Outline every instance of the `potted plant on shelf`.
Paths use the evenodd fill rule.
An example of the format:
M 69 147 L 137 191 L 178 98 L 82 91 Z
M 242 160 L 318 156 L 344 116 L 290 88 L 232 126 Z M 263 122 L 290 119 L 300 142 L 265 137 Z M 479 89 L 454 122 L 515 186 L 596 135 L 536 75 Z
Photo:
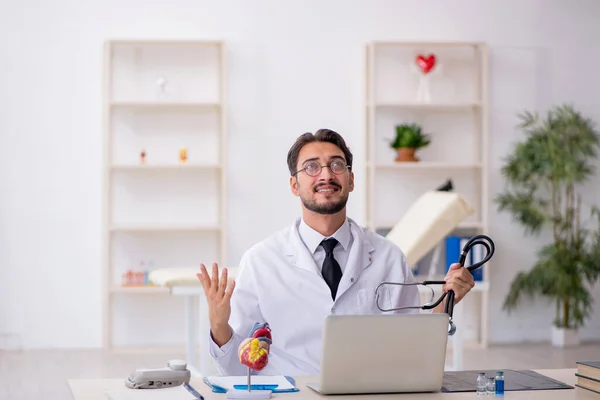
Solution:
M 420 160 L 415 155 L 415 151 L 430 144 L 429 136 L 422 133 L 422 128 L 417 124 L 411 123 L 413 124 L 403 124 L 395 126 L 396 132 L 395 139 L 390 142 L 390 146 L 397 151 L 397 155 L 395 161 L 400 162 L 415 162 Z
M 495 198 L 499 211 L 508 211 L 524 228 L 526 234 L 539 235 L 546 227 L 552 235 L 552 240 L 539 250 L 536 262 L 530 270 L 519 272 L 511 282 L 510 289 L 504 301 L 503 308 L 509 312 L 516 307 L 523 295 L 532 298 L 536 295 L 544 296 L 555 302 L 556 314 L 552 329 L 552 344 L 560 347 L 579 344 L 578 328 L 584 325 L 592 310 L 593 299 L 588 288 L 596 282 L 600 274 L 600 211 L 596 205 L 583 203 L 578 188 L 594 175 L 593 161 L 598 151 L 600 140 L 595 124 L 568 105 L 561 105 L 553 108 L 542 118 L 527 111 L 519 116 L 522 122 L 519 126 L 525 133 L 525 139 L 515 145 L 513 152 L 506 159 L 501 171 L 507 182 L 507 189 Z

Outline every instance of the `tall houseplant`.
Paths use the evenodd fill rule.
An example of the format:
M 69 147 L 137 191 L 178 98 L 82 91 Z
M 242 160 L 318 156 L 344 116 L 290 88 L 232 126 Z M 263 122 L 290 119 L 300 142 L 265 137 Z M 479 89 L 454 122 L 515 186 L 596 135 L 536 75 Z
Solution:
M 592 177 L 595 172 L 592 162 L 598 152 L 600 137 L 593 122 L 585 118 L 570 105 L 561 105 L 552 108 L 544 118 L 527 111 L 520 115 L 521 123 L 519 127 L 524 131 L 526 138 L 515 146 L 513 152 L 505 160 L 502 173 L 507 182 L 507 189 L 495 198 L 499 211 L 508 211 L 525 229 L 526 234 L 537 235 L 548 227 L 552 232 L 552 241 L 541 248 L 537 261 L 528 272 L 519 272 L 513 280 L 502 307 L 509 312 L 515 308 L 523 295 L 527 295 L 530 299 L 539 294 L 554 301 L 556 305 L 556 315 L 553 326 L 552 341 L 555 346 L 562 346 L 578 343 L 578 328 L 582 326 L 592 310 L 593 299 L 587 285 L 594 285 L 600 274 L 600 211 L 594 204 L 584 211 L 578 188 Z

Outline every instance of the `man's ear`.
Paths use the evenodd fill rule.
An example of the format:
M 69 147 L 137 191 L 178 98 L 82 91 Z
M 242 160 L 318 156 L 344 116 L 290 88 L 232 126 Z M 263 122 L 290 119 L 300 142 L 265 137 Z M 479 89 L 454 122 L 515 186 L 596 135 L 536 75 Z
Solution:
M 299 196 L 298 185 L 297 178 L 294 176 L 290 176 L 290 188 L 292 192 L 295 196 Z
M 354 173 L 352 172 L 350 173 L 349 186 L 349 190 L 350 192 L 353 191 L 354 187 Z

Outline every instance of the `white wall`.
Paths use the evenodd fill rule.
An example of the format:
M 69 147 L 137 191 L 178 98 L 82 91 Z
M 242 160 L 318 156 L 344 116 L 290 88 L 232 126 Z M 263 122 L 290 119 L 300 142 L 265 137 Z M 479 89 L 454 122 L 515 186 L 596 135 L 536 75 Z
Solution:
M 101 345 L 101 89 L 103 40 L 114 38 L 214 38 L 227 40 L 229 50 L 230 204 L 230 258 L 234 263 L 252 243 L 287 224 L 298 215 L 299 205 L 289 192 L 285 156 L 288 148 L 298 134 L 327 126 L 343 133 L 357 154 L 356 164 L 362 163 L 363 127 L 364 44 L 370 40 L 478 40 L 490 45 L 492 165 L 492 188 L 502 185 L 498 169 L 511 141 L 517 139 L 515 113 L 524 108 L 541 109 L 558 102 L 574 102 L 581 110 L 600 121 L 596 98 L 600 87 L 595 70 L 600 59 L 597 20 L 600 4 L 594 0 L 564 1 L 416 1 L 369 0 L 225 1 L 175 0 L 163 2 L 109 0 L 84 2 L 72 0 L 53 1 L 10 2 L 0 15 L 0 259 L 2 288 L 0 292 L 0 334 L 17 334 L 25 347 L 72 347 Z M 509 282 L 516 272 L 530 265 L 540 241 L 512 234 L 509 216 L 493 213 L 491 234 L 498 246 L 492 278 L 490 339 L 494 342 L 548 339 L 554 307 L 538 301 L 510 317 L 499 310 Z M 350 215 L 362 223 L 364 202 L 363 177 L 357 175 L 357 188 L 351 200 Z M 596 288 L 596 313 L 582 333 L 584 338 L 600 337 L 600 290 Z M 587 191 L 588 198 L 600 199 L 600 189 L 597 183 Z M 248 192 L 251 188 L 261 195 L 248 205 Z M 279 205 L 272 209 L 265 198 Z

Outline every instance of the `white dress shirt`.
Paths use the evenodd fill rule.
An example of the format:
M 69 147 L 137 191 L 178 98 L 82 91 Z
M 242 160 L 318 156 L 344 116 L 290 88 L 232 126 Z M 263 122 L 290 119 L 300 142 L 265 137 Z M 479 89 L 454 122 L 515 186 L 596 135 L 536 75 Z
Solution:
M 209 337 L 209 352 L 222 375 L 247 375 L 247 368 L 238 361 L 238 346 L 248 336 L 254 322 L 267 322 L 272 330 L 273 343 L 270 348 L 268 365 L 259 373 L 266 375 L 318 375 L 320 370 L 322 338 L 325 316 L 332 314 L 380 314 L 382 308 L 419 305 L 419 293 L 416 286 L 386 286 L 381 289 L 378 308 L 375 297 L 375 290 L 382 281 L 401 282 L 414 282 L 414 277 L 401 250 L 394 244 L 383 237 L 358 225 L 351 219 L 334 235 L 340 242 L 337 256 L 344 269 L 335 301 L 331 297 L 330 289 L 321 274 L 322 255 L 318 251 L 312 252 L 323 238 L 302 226 L 300 217 L 289 227 L 276 233 L 248 250 L 242 257 L 236 279 L 236 285 L 231 301 L 231 316 L 229 322 L 233 330 L 233 335 L 229 342 L 220 347 Z M 418 313 L 419 309 L 408 309 L 396 313 Z
M 313 256 L 315 263 L 318 267 L 322 267 L 326 254 L 321 242 L 326 239 L 334 238 L 340 243 L 333 249 L 333 254 L 343 273 L 347 264 L 348 256 L 353 240 L 348 219 L 346 219 L 342 226 L 334 233 L 328 237 L 323 235 L 307 225 L 302 218 L 298 229 L 300 237 L 307 248 Z

